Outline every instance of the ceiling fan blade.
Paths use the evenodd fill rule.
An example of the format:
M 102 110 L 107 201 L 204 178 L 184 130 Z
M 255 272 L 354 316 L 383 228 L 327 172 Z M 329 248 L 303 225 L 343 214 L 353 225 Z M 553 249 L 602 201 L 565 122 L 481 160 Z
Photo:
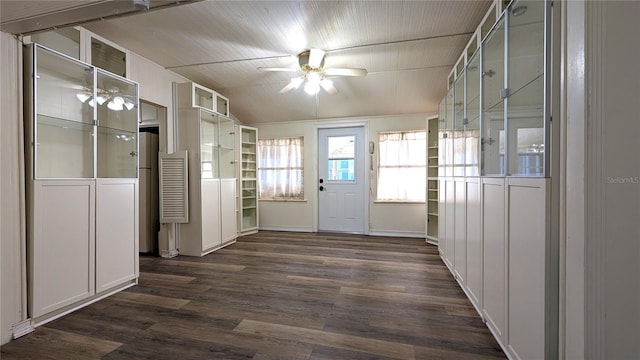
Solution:
M 300 85 L 304 80 L 304 76 L 300 77 L 297 77 L 290 80 L 292 81 L 280 90 L 280 93 L 284 93 L 289 91 L 295 88 L 298 88 Z
M 336 94 L 338 91 L 333 84 L 334 83 L 330 80 L 325 78 L 326 79 L 322 79 L 320 83 L 321 87 L 328 93 L 334 95 L 332 94 Z
M 310 49 L 310 53 L 309 57 L 308 64 L 311 68 L 319 68 L 322 63 L 325 53 L 325 51 L 320 49 Z
M 266 71 L 285 72 L 296 72 L 300 70 L 297 68 L 287 68 L 269 67 L 259 67 L 258 70 Z
M 366 69 L 358 68 L 327 68 L 329 69 L 325 69 L 324 73 L 325 75 L 348 76 L 365 76 L 367 75 L 367 71 Z

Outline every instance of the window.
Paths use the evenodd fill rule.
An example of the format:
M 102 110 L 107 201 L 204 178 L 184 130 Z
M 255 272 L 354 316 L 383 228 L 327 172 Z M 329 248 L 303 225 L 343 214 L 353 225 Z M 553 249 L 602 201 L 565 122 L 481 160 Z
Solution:
M 379 133 L 379 158 L 377 192 L 377 199 L 387 201 L 425 202 L 426 188 L 426 144 L 427 134 L 425 130 L 417 131 Z
M 303 173 L 303 159 L 304 141 L 303 137 L 293 138 L 258 140 L 259 165 L 258 169 L 259 185 L 259 199 L 292 200 L 304 200 Z

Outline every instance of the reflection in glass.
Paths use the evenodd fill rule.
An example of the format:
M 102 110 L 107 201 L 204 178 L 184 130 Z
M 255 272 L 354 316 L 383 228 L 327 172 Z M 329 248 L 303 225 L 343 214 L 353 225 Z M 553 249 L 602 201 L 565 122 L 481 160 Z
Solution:
M 212 179 L 218 177 L 218 161 L 217 124 L 213 115 L 213 114 L 203 111 L 201 111 L 200 134 L 200 141 L 201 173 L 201 179 Z
M 464 73 L 455 81 L 454 88 L 454 118 L 453 141 L 453 176 L 464 176 L 465 174 L 464 168 L 465 164 L 465 140 L 464 136 L 465 118 L 464 114 L 465 102 L 464 92 L 465 88 L 465 78 Z
M 513 3 L 509 15 L 509 42 L 508 46 L 509 76 L 508 80 L 510 92 L 508 103 L 507 121 L 508 127 L 508 171 L 510 175 L 527 176 L 544 176 L 544 111 L 544 17 L 545 3 L 537 1 L 525 1 L 521 0 Z
M 36 124 L 35 143 L 36 165 L 35 178 L 92 178 L 94 174 L 94 161 L 93 110 L 87 103 L 80 100 L 86 95 L 90 97 L 93 89 L 93 69 L 85 65 L 37 46 L 34 53 L 37 58 L 36 77 Z
M 332 136 L 327 138 L 328 164 L 328 170 L 327 179 L 330 181 L 355 181 L 355 136 Z
M 223 116 L 217 115 L 216 117 L 219 123 L 220 149 L 220 178 L 235 178 L 235 124 L 233 120 Z
M 46 47 L 57 51 L 76 59 L 80 60 L 80 31 L 72 27 L 66 27 L 32 35 L 30 40 L 34 43 L 40 44 Z
M 452 86 L 447 94 L 446 101 L 446 116 L 445 125 L 442 131 L 442 137 L 444 145 L 444 166 L 445 176 L 453 176 L 453 131 L 454 109 L 454 89 Z
M 86 102 L 91 106 L 98 105 L 98 125 L 110 128 L 136 132 L 138 128 L 138 103 L 137 88 L 136 84 L 102 71 L 98 69 L 97 80 L 97 92 L 96 99 L 90 99 Z
M 466 75 L 466 110 L 467 120 L 465 128 L 465 160 L 466 164 L 465 171 L 465 176 L 479 176 L 479 170 L 478 156 L 479 152 L 480 114 L 480 81 L 479 56 L 476 54 L 468 63 Z
M 522 176 L 544 176 L 544 121 L 542 103 L 544 94 L 543 89 L 543 78 L 541 77 L 530 84 L 509 98 L 508 109 L 509 140 L 508 144 L 509 148 L 509 167 L 511 175 Z M 541 103 L 536 105 L 536 101 Z
M 37 114 L 50 117 L 93 124 L 93 111 L 87 100 L 92 96 L 93 88 L 93 69 L 81 63 L 72 61 L 67 58 L 40 47 L 36 47 L 37 65 L 36 73 L 37 103 Z
M 504 163 L 504 138 L 503 134 L 504 128 L 504 103 L 501 96 L 501 91 L 504 87 L 504 23 L 502 19 L 488 36 L 483 45 L 482 58 L 482 92 L 483 96 L 482 103 L 482 137 L 480 141 L 482 156 L 482 175 L 489 176 L 500 176 L 505 174 Z
M 438 130 L 438 137 L 437 141 L 438 151 L 438 176 L 445 176 L 445 152 L 444 131 L 446 126 L 447 106 L 447 96 L 445 96 L 439 105 Z
M 98 127 L 98 172 L 97 177 L 102 178 L 137 178 L 138 159 L 137 148 L 137 132 L 130 132 L 119 129 L 106 128 L 107 127 Z
M 37 119 L 36 168 L 36 178 L 92 178 L 94 169 L 93 143 L 94 139 L 94 126 L 85 123 L 38 115 Z

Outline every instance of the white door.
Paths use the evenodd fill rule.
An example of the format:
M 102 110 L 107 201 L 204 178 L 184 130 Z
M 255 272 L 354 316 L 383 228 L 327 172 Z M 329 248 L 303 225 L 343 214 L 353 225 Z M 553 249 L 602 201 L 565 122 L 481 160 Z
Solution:
M 365 230 L 365 143 L 363 127 L 319 129 L 318 178 L 319 217 L 318 226 L 319 231 L 343 232 L 363 234 Z

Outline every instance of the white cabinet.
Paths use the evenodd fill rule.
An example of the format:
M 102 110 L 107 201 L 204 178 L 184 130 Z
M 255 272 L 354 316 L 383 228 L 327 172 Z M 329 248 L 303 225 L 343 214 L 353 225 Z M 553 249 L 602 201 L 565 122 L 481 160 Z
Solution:
M 188 151 L 189 173 L 189 223 L 179 224 L 180 254 L 194 256 L 202 256 L 234 242 L 237 236 L 235 157 L 235 124 L 233 120 L 200 107 L 180 108 L 178 118 L 178 149 Z
M 25 133 L 28 228 L 28 295 L 29 315 L 37 324 L 70 310 L 86 305 L 92 300 L 135 284 L 138 274 L 138 180 L 137 176 L 138 158 L 138 85 L 121 77 L 99 69 L 38 45 L 30 45 L 25 48 Z
M 244 126 L 238 126 L 238 142 L 239 146 L 238 153 L 238 177 L 239 181 L 238 212 L 239 231 L 242 235 L 246 234 L 258 232 L 258 208 L 257 185 L 257 145 L 258 133 L 256 128 Z
M 212 111 L 225 116 L 229 116 L 229 100 L 215 91 L 193 82 L 178 84 L 177 90 L 178 94 L 178 108 L 184 108 L 197 107 Z

